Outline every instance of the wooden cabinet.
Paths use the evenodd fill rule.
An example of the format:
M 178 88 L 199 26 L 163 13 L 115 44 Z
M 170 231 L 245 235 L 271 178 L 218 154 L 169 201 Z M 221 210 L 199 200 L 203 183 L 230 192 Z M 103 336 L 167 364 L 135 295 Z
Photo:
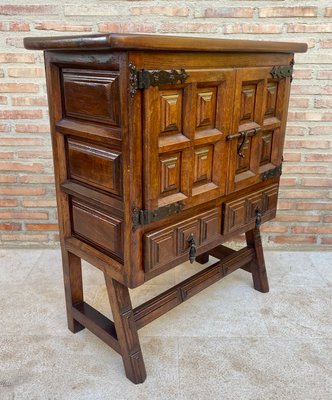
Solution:
M 88 328 L 122 355 L 127 377 L 136 383 L 144 381 L 146 374 L 136 330 L 238 268 L 243 268 L 252 274 L 255 288 L 263 292 L 269 291 L 259 230 L 260 224 L 275 217 L 294 52 L 306 52 L 306 44 L 138 35 L 107 34 L 75 37 L 25 38 L 25 48 L 45 51 L 46 71 L 65 287 L 68 325 L 73 332 Z M 211 254 L 218 260 L 201 272 L 136 308 L 132 309 L 128 288 L 133 288 L 187 260 L 205 263 Z M 80 258 L 84 259 L 104 272 L 114 321 L 108 319 L 84 301 Z M 238 233 L 245 233 L 247 245 L 241 250 L 235 251 L 221 245 Z

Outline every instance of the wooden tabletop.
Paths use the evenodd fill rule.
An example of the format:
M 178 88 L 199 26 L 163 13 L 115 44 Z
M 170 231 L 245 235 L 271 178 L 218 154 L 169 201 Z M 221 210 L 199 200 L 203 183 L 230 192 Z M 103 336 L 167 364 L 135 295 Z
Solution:
M 120 34 L 110 33 L 108 34 L 69 36 L 33 37 L 26 37 L 24 40 L 24 45 L 26 49 L 37 50 L 108 50 L 116 51 L 127 50 L 161 50 L 180 51 L 219 52 L 246 52 L 293 53 L 297 52 L 302 53 L 307 51 L 307 43 L 302 43 L 261 41 L 209 38 L 178 36 L 155 35 L 133 34 Z

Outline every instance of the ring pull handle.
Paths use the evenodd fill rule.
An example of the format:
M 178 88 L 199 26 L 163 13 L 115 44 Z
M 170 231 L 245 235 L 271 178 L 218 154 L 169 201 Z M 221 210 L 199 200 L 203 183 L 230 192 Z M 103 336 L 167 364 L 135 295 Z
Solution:
M 189 245 L 189 257 L 190 263 L 193 263 L 195 261 L 196 255 L 196 245 L 193 232 L 191 233 L 188 238 L 187 241 Z
M 242 158 L 246 157 L 245 156 L 242 152 L 243 147 L 247 139 L 247 132 L 240 132 L 243 134 L 243 138 L 241 143 L 237 150 L 237 154 Z

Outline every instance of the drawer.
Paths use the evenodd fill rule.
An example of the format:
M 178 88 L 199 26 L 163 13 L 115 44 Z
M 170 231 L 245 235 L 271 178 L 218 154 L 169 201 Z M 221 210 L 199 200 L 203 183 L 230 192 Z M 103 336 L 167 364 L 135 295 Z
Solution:
M 112 216 L 105 212 L 94 208 L 80 201 L 81 200 L 72 199 L 72 232 L 74 236 L 85 242 L 114 256 L 121 260 L 123 259 L 123 222 L 121 218 Z
M 278 185 L 274 185 L 267 188 L 255 192 L 224 204 L 223 234 L 225 234 L 236 231 L 249 224 L 254 224 L 256 217 L 256 209 L 259 209 L 263 217 L 269 214 L 274 214 L 277 206 L 278 192 Z
M 143 239 L 144 247 L 144 268 L 146 273 L 160 268 L 177 259 L 183 258 L 188 255 L 189 247 L 188 238 L 192 233 L 197 247 L 198 248 L 216 239 L 220 233 L 221 222 L 220 219 L 221 210 L 218 208 L 207 212 L 173 225 L 145 234 Z

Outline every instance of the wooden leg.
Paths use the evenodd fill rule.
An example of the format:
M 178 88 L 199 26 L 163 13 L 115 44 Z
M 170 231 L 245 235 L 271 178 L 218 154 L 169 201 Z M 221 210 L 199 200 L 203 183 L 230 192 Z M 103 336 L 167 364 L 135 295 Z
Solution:
M 195 261 L 201 264 L 205 264 L 206 263 L 209 261 L 209 255 L 208 253 L 204 253 L 196 257 Z
M 129 379 L 136 384 L 144 382 L 146 378 L 146 372 L 138 336 L 136 324 L 130 298 L 128 288 L 111 278 L 105 274 L 105 279 L 109 298 L 112 311 L 115 328 L 119 344 L 126 374 Z
M 246 237 L 247 245 L 254 248 L 255 252 L 255 258 L 250 264 L 250 268 L 253 278 L 254 288 L 259 291 L 265 293 L 269 291 L 269 287 L 264 258 L 263 250 L 259 228 L 255 228 L 245 233 Z
M 72 253 L 65 250 L 62 253 L 63 268 L 64 282 L 66 303 L 67 317 L 68 327 L 71 332 L 76 333 L 84 329 L 84 326 L 74 319 L 72 310 L 74 304 L 81 303 L 83 300 L 83 287 L 82 276 L 81 259 Z

